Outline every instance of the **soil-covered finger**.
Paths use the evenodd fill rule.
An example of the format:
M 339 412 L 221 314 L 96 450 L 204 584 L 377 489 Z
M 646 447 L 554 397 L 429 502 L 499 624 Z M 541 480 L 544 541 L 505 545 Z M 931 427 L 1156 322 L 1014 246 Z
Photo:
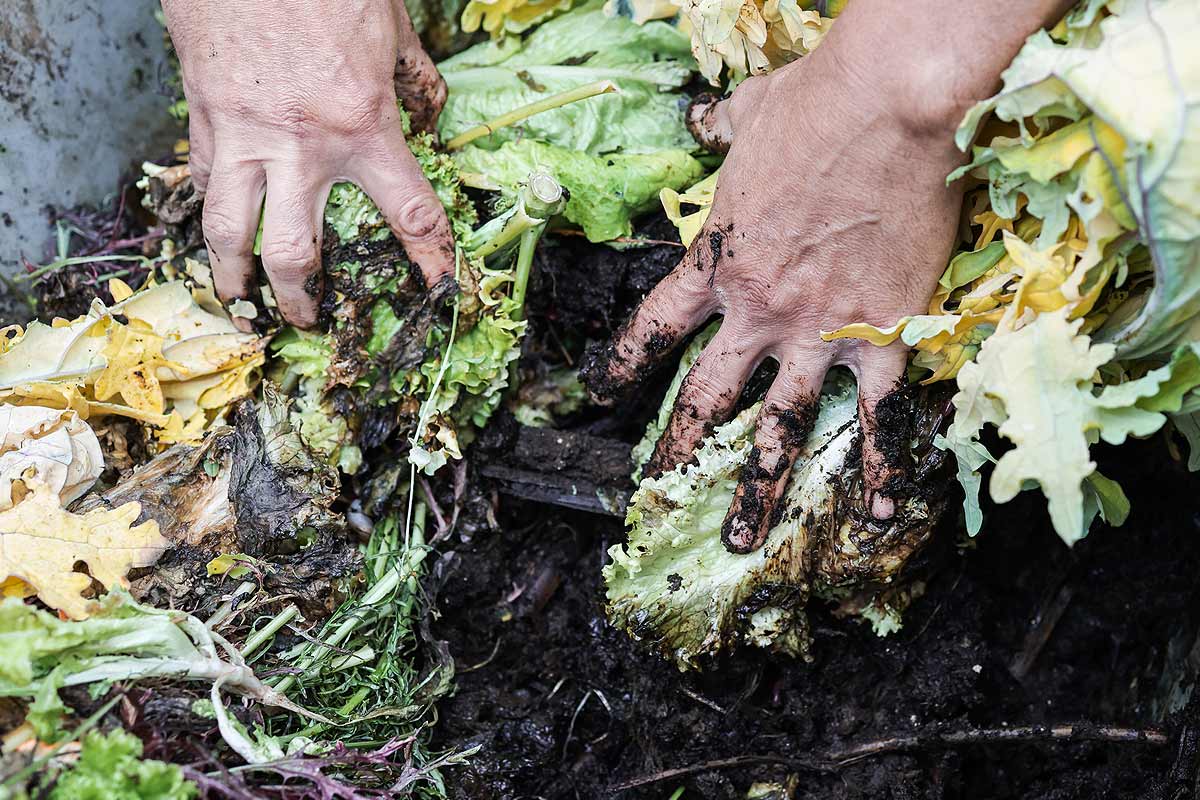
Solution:
M 824 368 L 816 365 L 801 366 L 786 364 L 765 399 L 757 421 L 754 442 L 740 475 L 732 503 L 722 526 L 722 542 L 730 552 L 749 553 L 760 547 L 776 522 L 782 496 L 794 462 L 812 430 L 818 412 L 819 394 Z
M 210 259 L 216 293 L 223 301 L 250 298 L 254 289 L 256 269 L 253 250 L 265 192 L 265 174 L 259 165 L 232 164 L 219 162 L 214 166 L 205 195 L 202 216 L 204 240 Z
M 328 188 L 302 179 L 292 171 L 270 176 L 264 213 L 261 258 L 281 314 L 290 323 L 304 329 L 316 324 L 324 286 L 324 278 L 321 266 L 321 210 L 324 206 Z
M 371 150 L 359 159 L 352 177 L 374 201 L 393 232 L 404 246 L 409 259 L 419 267 L 427 286 L 436 287 L 446 275 L 455 275 L 455 247 L 450 225 L 443 206 L 406 145 L 397 119 Z
M 589 350 L 581 367 L 580 376 L 594 401 L 602 405 L 610 405 L 622 398 L 647 375 L 654 371 L 682 340 L 708 318 L 716 308 L 711 279 L 722 255 L 722 247 L 718 245 L 710 251 L 694 242 L 680 264 L 647 295 L 609 343 Z M 707 242 L 709 237 L 702 234 L 697 240 Z
M 752 371 L 757 353 L 751 352 L 745 344 L 735 342 L 731 336 L 721 336 L 719 332 L 703 351 L 682 382 L 670 419 L 644 471 L 647 476 L 657 476 L 693 459 L 695 449 L 717 426 L 729 420 L 736 407 L 743 388 Z
M 862 449 L 862 463 L 865 507 L 876 520 L 888 520 L 895 516 L 897 505 L 907 493 L 905 475 L 908 463 L 911 433 L 911 405 L 902 394 L 907 385 L 904 374 L 907 358 L 907 349 L 894 346 L 867 351 L 856 371 L 859 387 L 859 419 L 863 434 Z

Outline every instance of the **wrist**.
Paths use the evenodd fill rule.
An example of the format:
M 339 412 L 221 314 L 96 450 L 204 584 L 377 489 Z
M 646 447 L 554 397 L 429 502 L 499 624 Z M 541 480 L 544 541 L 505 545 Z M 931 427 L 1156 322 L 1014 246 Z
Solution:
M 969 107 L 993 94 L 1000 87 L 1000 76 L 1030 34 L 1060 18 L 1073 0 L 1014 0 L 1010 3 L 982 3 L 964 0 L 874 0 L 850 4 L 817 54 L 828 48 L 841 84 L 856 88 L 874 99 L 880 108 L 915 137 L 930 139 L 951 138 Z

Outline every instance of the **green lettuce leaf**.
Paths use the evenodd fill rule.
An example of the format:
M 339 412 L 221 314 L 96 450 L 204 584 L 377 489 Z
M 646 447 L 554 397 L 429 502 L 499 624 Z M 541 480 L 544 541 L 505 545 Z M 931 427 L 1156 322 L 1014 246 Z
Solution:
M 59 774 L 48 800 L 188 800 L 199 795 L 197 786 L 184 778 L 182 771 L 177 765 L 142 758 L 143 744 L 137 737 L 120 729 L 115 729 L 106 734 L 90 730 L 83 739 L 78 759 L 71 767 Z
M 697 148 L 684 123 L 684 108 L 677 91 L 689 81 L 696 66 L 691 54 L 689 37 L 664 21 L 638 25 L 622 17 L 609 17 L 603 12 L 601 0 L 596 0 L 543 24 L 523 38 L 512 36 L 482 43 L 438 64 L 448 86 L 448 98 L 438 122 L 444 140 L 521 106 L 595 81 L 612 80 L 620 92 L 590 98 L 538 114 L 513 127 L 502 128 L 472 145 L 495 150 L 502 142 L 529 139 L 592 155 L 677 149 L 694 152 Z
M 454 156 L 462 171 L 482 174 L 509 193 L 533 171 L 543 171 L 553 175 L 571 193 L 563 216 L 581 226 L 589 240 L 595 242 L 607 241 L 632 234 L 632 219 L 638 214 L 653 208 L 663 187 L 679 189 L 692 184 L 706 172 L 704 166 L 686 150 L 662 150 L 652 153 L 597 156 L 527 139 L 516 142 L 507 142 L 494 151 L 470 146 Z

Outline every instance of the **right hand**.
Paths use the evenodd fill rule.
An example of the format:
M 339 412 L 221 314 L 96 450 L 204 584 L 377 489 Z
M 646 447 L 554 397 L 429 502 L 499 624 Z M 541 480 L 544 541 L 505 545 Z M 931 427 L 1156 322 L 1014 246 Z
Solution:
M 261 210 L 263 220 L 262 261 L 283 317 L 297 327 L 315 325 L 322 292 L 321 247 L 324 205 L 333 182 L 352 180 L 371 197 L 431 288 L 454 273 L 454 244 L 445 211 L 406 144 L 396 97 L 401 95 L 416 127 L 431 129 L 446 98 L 445 84 L 420 43 L 401 0 L 161 0 L 171 35 L 180 58 L 190 118 L 191 172 L 197 192 L 204 195 L 203 226 L 218 295 L 225 301 L 249 297 L 255 288 L 254 244 Z

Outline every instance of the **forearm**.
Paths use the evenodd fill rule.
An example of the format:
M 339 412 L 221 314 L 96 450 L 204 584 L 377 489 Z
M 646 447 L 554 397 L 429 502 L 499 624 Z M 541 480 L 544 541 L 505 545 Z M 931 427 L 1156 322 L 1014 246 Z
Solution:
M 870 82 L 881 98 L 887 98 L 907 119 L 936 133 L 952 131 L 970 105 L 999 89 L 1001 72 L 1008 66 L 1028 36 L 1042 28 L 1054 24 L 1073 4 L 1075 0 L 1011 0 L 1005 3 L 980 0 L 859 0 L 849 4 L 821 49 L 829 48 L 851 78 Z

